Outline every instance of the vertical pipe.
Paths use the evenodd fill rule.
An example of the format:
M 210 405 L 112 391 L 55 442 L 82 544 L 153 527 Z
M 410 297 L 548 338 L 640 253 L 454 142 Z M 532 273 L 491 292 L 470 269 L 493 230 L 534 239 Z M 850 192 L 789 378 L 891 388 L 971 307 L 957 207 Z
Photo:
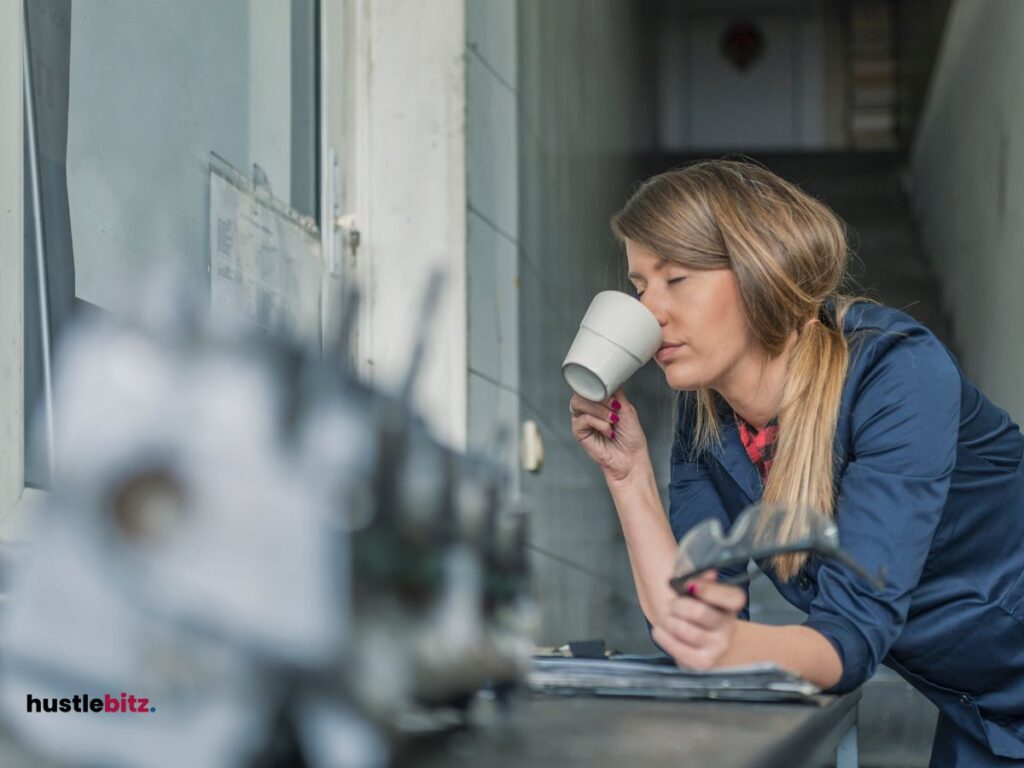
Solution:
M 46 436 L 46 456 L 48 473 L 51 483 L 55 478 L 55 466 L 51 342 L 51 334 L 43 220 L 37 138 L 35 104 L 31 66 L 28 27 L 28 7 L 23 10 L 24 15 L 23 32 L 23 82 L 26 131 L 25 138 L 27 143 L 29 164 L 29 183 L 32 196 L 34 235 L 41 330 L 43 382 L 44 389 L 43 396 L 44 421 Z

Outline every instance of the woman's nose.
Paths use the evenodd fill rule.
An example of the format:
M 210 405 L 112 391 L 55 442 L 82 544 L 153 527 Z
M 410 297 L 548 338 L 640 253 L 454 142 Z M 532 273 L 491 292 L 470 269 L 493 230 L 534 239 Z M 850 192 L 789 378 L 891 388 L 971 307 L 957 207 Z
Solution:
M 642 302 L 647 308 L 656 318 L 660 326 L 664 327 L 668 321 L 668 316 L 666 304 L 664 297 L 652 296 L 649 290 L 642 298 Z

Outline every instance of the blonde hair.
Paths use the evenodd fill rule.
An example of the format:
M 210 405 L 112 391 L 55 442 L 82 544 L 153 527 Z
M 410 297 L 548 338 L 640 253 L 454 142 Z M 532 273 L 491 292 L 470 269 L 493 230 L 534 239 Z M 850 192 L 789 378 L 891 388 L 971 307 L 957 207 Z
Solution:
M 655 176 L 644 183 L 612 219 L 612 230 L 621 241 L 629 240 L 666 260 L 694 269 L 730 269 L 734 272 L 750 330 L 770 358 L 782 354 L 794 330 L 798 337 L 790 353 L 778 421 L 779 429 L 773 463 L 764 488 L 763 501 L 787 506 L 785 530 L 801 529 L 810 508 L 834 518 L 835 497 L 833 445 L 848 361 L 848 346 L 842 330 L 845 314 L 855 299 L 841 294 L 848 254 L 846 225 L 824 204 L 759 165 L 743 160 L 708 160 Z M 692 451 L 702 453 L 721 437 L 713 390 L 701 389 L 696 392 L 696 417 Z M 779 578 L 792 579 L 808 559 L 805 553 L 775 556 L 771 564 Z

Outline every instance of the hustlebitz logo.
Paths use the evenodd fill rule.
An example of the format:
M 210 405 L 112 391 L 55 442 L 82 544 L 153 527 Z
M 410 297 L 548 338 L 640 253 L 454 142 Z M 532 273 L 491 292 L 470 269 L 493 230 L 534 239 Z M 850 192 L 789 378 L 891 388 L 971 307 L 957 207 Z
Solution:
M 71 697 L 58 698 L 52 697 L 37 697 L 31 694 L 27 695 L 26 711 L 30 713 L 121 713 L 150 714 L 156 712 L 156 707 L 151 705 L 149 698 L 121 692 L 119 696 L 106 693 L 101 696 L 94 696 L 87 694 L 77 694 Z

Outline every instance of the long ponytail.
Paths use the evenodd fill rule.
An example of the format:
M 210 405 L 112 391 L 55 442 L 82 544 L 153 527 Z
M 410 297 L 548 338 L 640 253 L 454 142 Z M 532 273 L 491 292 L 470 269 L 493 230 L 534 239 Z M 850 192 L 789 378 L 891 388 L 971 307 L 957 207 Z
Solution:
M 803 529 L 808 508 L 834 517 L 835 499 L 833 449 L 842 392 L 848 365 L 848 346 L 842 330 L 843 319 L 852 300 L 842 299 L 837 302 L 834 320 L 827 324 L 816 319 L 810 320 L 801 331 L 791 351 L 779 419 L 779 433 L 771 471 L 768 475 L 763 494 L 763 502 L 786 504 L 791 511 L 785 523 L 792 530 Z M 806 561 L 806 554 L 797 553 L 777 556 L 772 564 L 777 575 L 785 581 L 795 576 Z

